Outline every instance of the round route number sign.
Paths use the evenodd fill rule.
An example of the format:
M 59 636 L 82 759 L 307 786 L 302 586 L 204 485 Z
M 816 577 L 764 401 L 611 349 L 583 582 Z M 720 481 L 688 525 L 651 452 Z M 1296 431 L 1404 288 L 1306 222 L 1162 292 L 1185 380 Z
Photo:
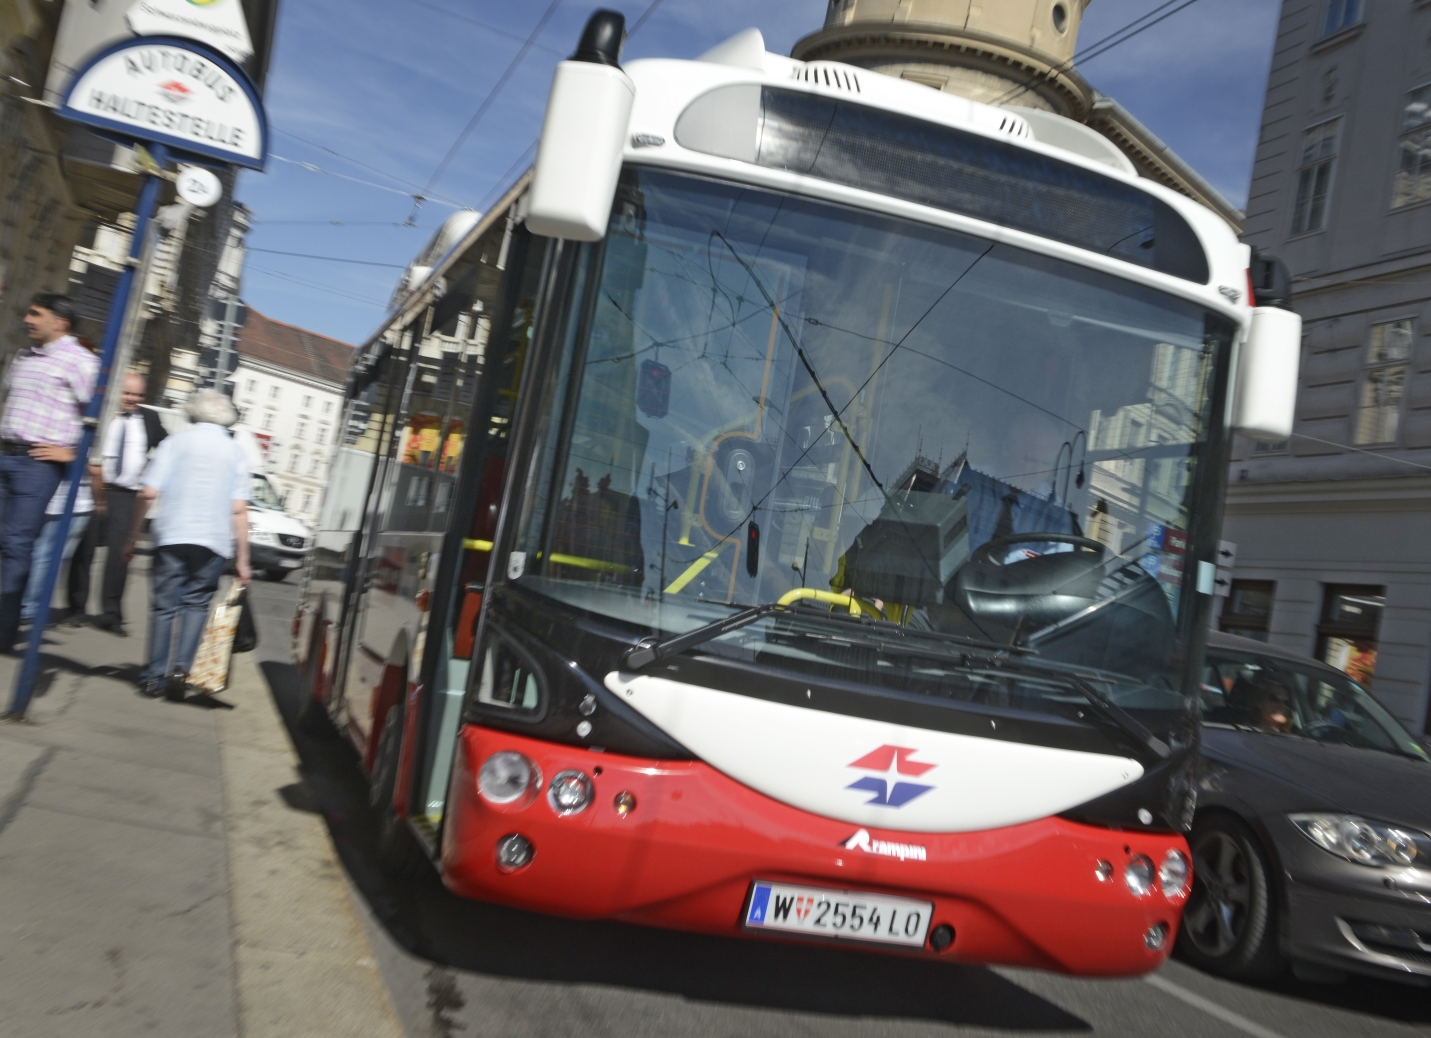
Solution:
M 177 193 L 182 200 L 201 208 L 210 207 L 222 197 L 222 187 L 217 176 L 206 168 L 195 166 L 188 166 L 179 171 L 176 181 Z

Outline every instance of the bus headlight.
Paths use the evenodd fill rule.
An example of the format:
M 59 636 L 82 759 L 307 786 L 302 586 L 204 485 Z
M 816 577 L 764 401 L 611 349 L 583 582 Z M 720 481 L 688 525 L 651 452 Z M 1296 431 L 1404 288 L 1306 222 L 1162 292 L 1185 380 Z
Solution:
M 1171 900 L 1181 897 L 1186 891 L 1190 872 L 1187 858 L 1179 851 L 1175 849 L 1167 851 L 1159 870 L 1159 881 L 1165 896 Z
M 493 804 L 503 805 L 515 802 L 528 792 L 529 788 L 534 790 L 540 787 L 540 774 L 535 764 L 516 751 L 500 751 L 488 757 L 480 767 L 477 781 L 479 794 Z
M 549 803 L 556 813 L 563 816 L 579 813 L 590 804 L 593 794 L 593 788 L 590 779 L 580 770 L 566 770 L 554 776 L 549 786 L 547 795 Z
M 1154 878 L 1154 866 L 1152 860 L 1144 855 L 1134 855 L 1126 866 L 1124 876 L 1127 887 L 1135 896 L 1142 897 L 1147 895 L 1151 891 Z

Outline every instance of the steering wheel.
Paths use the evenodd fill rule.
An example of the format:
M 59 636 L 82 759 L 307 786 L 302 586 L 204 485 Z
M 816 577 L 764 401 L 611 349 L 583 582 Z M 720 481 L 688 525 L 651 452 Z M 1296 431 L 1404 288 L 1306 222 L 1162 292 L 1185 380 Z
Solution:
M 1301 734 L 1317 740 L 1349 745 L 1355 745 L 1355 738 L 1353 734 L 1343 727 L 1322 719 L 1303 729 Z
M 1084 608 L 1097 597 L 1105 546 L 1096 540 L 1073 534 L 1031 532 L 995 538 L 977 548 L 952 579 L 953 601 L 979 623 L 992 622 L 1033 629 L 1049 626 Z M 1021 543 L 1045 543 L 1072 544 L 1072 551 L 1050 553 L 1012 563 L 1002 561 L 1010 548 Z
M 1049 533 L 1028 533 L 992 538 L 970 554 L 969 565 L 1014 565 L 1018 563 L 1005 563 L 1002 558 L 1009 547 L 1021 543 L 1067 543 L 1075 546 L 1074 552 L 1057 554 L 1070 554 L 1074 557 L 1087 553 L 1097 555 L 1097 559 L 1083 560 L 1098 564 L 1102 562 L 1106 547 L 1103 543 L 1080 535 Z

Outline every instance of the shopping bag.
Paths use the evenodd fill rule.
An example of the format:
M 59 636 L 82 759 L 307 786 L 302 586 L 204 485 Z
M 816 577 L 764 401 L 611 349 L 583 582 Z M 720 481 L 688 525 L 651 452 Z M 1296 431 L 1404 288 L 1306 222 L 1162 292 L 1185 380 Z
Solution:
M 258 636 L 248 596 L 244 588 L 233 642 L 232 651 L 236 653 L 252 652 L 258 646 Z
M 204 694 L 216 694 L 227 689 L 234 641 L 244 598 L 244 587 L 235 581 L 227 594 L 220 598 L 208 621 L 188 679 L 191 687 Z

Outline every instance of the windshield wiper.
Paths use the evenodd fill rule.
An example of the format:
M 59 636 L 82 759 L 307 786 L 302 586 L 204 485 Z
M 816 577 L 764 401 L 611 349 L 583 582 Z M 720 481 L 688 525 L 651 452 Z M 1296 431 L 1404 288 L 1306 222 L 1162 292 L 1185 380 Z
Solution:
M 808 608 L 800 609 L 796 603 L 773 602 L 746 608 L 723 619 L 706 624 L 683 634 L 664 640 L 647 638 L 627 653 L 623 663 L 629 670 L 638 670 L 655 662 L 747 626 L 777 612 L 789 612 L 808 619 L 818 619 L 855 627 L 884 638 L 914 638 L 942 642 L 952 642 L 965 647 L 1018 655 L 1037 655 L 1037 650 L 973 638 L 957 634 L 909 629 L 890 622 L 832 612 L 823 612 Z
M 703 625 L 683 634 L 663 640 L 647 638 L 626 653 L 623 663 L 627 670 L 634 671 L 747 626 L 778 612 L 793 612 L 792 606 L 773 602 L 746 608 L 725 618 Z M 1162 759 L 1170 757 L 1172 751 L 1168 745 L 1084 678 L 1049 668 L 1002 659 L 993 662 L 998 668 L 1038 675 L 1067 685 L 1082 695 L 1097 716 L 1133 737 Z M 1011 654 L 1035 654 L 1033 650 L 975 639 L 951 633 L 913 631 L 885 622 L 807 610 L 801 610 L 802 617 L 823 619 L 842 624 L 858 625 L 881 635 L 916 636 Z
M 1172 752 L 1168 744 L 1156 736 L 1144 725 L 1125 711 L 1088 681 L 1068 674 L 1067 679 L 1070 685 L 1083 695 L 1098 714 L 1144 744 L 1163 760 L 1169 758 Z
M 647 638 L 626 654 L 623 663 L 628 670 L 638 670 L 666 657 L 673 655 L 754 623 L 768 615 L 785 608 L 776 601 L 747 608 L 725 618 L 698 627 L 684 634 L 663 640 Z

